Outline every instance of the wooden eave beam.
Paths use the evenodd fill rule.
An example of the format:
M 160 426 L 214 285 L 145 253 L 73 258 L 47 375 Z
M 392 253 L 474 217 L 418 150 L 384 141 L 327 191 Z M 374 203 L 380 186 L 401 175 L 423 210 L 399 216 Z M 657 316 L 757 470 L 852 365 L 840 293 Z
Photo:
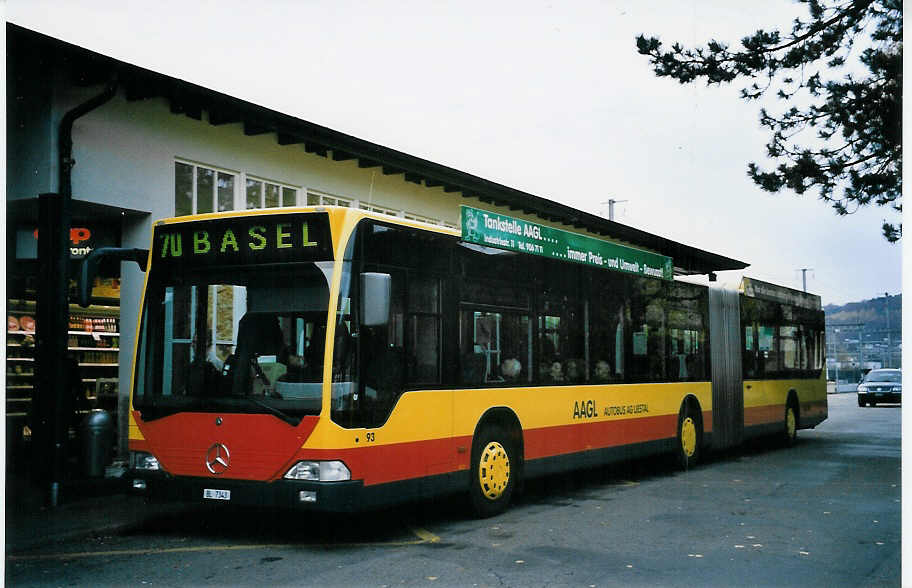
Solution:
M 334 161 L 345 161 L 355 159 L 355 156 L 347 152 L 336 149 L 332 149 L 332 155 L 331 159 Z
M 242 118 L 240 115 L 235 112 L 231 112 L 226 110 L 213 109 L 209 111 L 209 121 L 211 125 L 218 126 L 228 124 L 241 122 Z
M 318 143 L 313 142 L 309 141 L 305 141 L 304 144 L 305 151 L 308 153 L 313 153 L 324 157 L 328 157 L 328 149 L 324 146 Z
M 277 135 L 277 141 L 279 145 L 289 145 L 305 143 L 304 139 L 298 136 L 286 133 L 280 132 Z
M 195 102 L 192 102 L 184 106 L 184 111 L 185 115 L 195 120 L 202 120 L 202 108 L 200 104 Z
M 268 133 L 272 131 L 272 129 L 265 125 L 258 124 L 254 122 L 248 121 L 245 120 L 243 124 L 244 130 L 244 135 L 249 136 L 253 136 Z
M 161 94 L 149 84 L 140 82 L 133 80 L 128 80 L 123 84 L 125 91 L 125 99 L 130 102 L 148 99 Z

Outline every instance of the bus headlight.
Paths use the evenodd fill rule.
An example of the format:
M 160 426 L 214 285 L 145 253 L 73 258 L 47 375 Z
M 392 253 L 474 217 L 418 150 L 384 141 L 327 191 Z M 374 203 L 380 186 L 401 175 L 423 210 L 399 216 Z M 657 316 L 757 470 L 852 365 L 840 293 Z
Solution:
M 133 452 L 130 452 L 130 464 L 132 469 L 137 470 L 143 470 L 152 471 L 161 469 L 160 465 L 156 457 L 150 453 L 146 452 L 137 451 Z
M 351 479 L 351 475 L 350 471 L 342 461 L 299 461 L 285 474 L 284 478 L 294 480 L 325 481 L 346 481 Z

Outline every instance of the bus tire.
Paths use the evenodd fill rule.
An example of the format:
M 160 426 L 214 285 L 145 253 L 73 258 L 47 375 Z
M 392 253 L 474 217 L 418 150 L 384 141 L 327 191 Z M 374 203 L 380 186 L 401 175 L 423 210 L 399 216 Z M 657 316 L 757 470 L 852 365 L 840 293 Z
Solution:
M 470 495 L 472 510 L 478 518 L 487 518 L 504 512 L 508 506 L 515 487 L 518 469 L 518 462 L 516 458 L 516 451 L 510 437 L 499 425 L 488 425 L 481 429 L 473 444 L 473 450 L 470 483 Z
M 686 471 L 696 465 L 699 461 L 702 432 L 702 424 L 698 413 L 691 407 L 689 403 L 685 403 L 679 414 L 677 433 L 677 453 L 679 466 Z
M 798 413 L 797 404 L 794 398 L 789 398 L 785 408 L 783 428 L 783 439 L 784 443 L 787 447 L 791 447 L 796 443 L 798 426 Z

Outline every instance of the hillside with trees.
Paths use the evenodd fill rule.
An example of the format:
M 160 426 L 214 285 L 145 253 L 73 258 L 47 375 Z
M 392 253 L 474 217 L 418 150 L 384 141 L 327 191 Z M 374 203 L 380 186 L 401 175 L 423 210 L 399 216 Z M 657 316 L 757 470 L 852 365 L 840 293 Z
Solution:
M 902 321 L 902 294 L 839 305 L 825 305 L 828 368 L 840 374 L 840 380 L 855 381 L 866 371 L 878 367 L 901 367 Z M 840 365 L 836 371 L 836 361 Z
M 824 309 L 826 316 L 827 327 L 838 325 L 854 325 L 863 324 L 865 331 L 887 331 L 889 319 L 889 330 L 897 336 L 901 331 L 902 313 L 902 294 L 887 297 L 883 297 L 840 305 L 826 305 Z M 889 309 L 889 318 L 886 310 Z

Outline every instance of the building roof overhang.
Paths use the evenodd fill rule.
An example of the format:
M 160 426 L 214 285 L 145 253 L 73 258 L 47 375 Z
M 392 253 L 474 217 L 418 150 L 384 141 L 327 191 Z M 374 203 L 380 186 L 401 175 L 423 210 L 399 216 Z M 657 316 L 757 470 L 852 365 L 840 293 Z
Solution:
M 445 193 L 459 193 L 466 198 L 476 198 L 482 202 L 537 216 L 548 221 L 583 230 L 663 254 L 673 259 L 677 275 L 712 274 L 719 271 L 745 269 L 747 263 L 693 247 L 544 198 L 313 123 L 183 80 L 156 72 L 8 23 L 7 28 L 8 59 L 15 51 L 37 51 L 43 60 L 64 63 L 75 85 L 90 86 L 116 81 L 130 102 L 158 97 L 166 100 L 172 113 L 217 125 L 240 123 L 245 135 L 273 134 L 279 145 L 302 145 L 304 151 L 337 161 L 355 160 L 361 168 L 380 168 L 384 175 L 403 174 L 405 181 L 429 187 L 441 187 Z

